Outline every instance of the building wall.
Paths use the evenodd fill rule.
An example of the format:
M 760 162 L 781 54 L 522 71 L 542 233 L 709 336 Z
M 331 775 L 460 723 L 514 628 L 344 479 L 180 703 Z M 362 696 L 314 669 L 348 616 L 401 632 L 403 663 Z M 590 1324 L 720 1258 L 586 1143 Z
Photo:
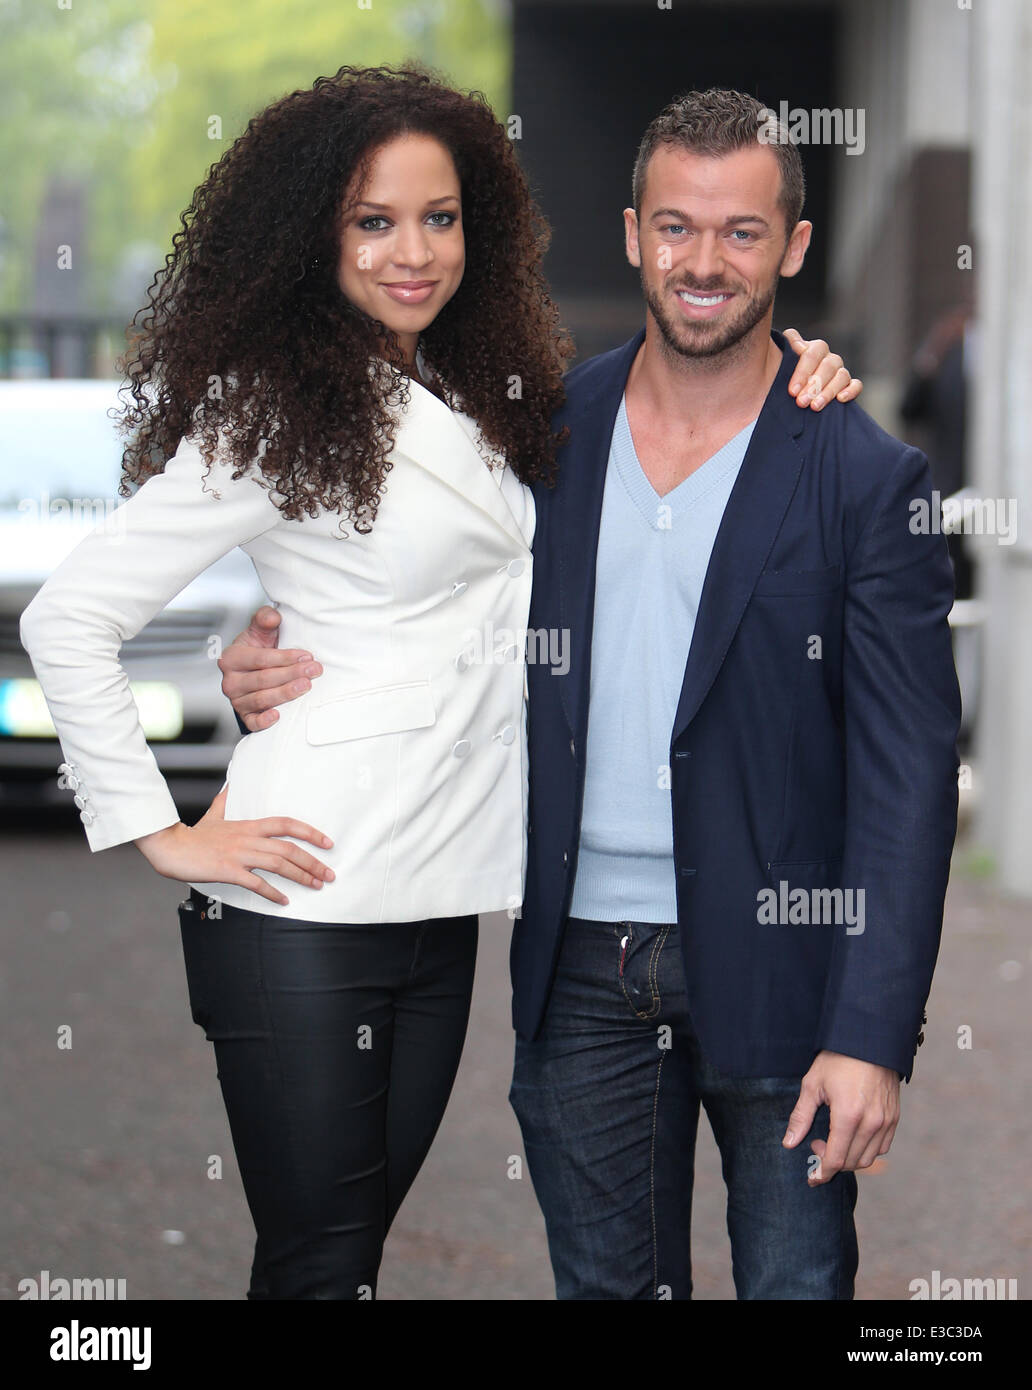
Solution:
M 1018 538 L 1014 545 L 1000 545 L 990 536 L 978 537 L 979 593 L 985 604 L 983 681 L 976 748 L 977 836 L 996 861 L 1001 885 L 1010 892 L 1032 897 L 1032 235 L 1032 152 L 1032 9 L 1025 0 L 990 0 L 973 14 L 975 43 L 974 96 L 975 165 L 974 200 L 978 261 L 978 351 L 971 464 L 980 495 L 1017 504 Z

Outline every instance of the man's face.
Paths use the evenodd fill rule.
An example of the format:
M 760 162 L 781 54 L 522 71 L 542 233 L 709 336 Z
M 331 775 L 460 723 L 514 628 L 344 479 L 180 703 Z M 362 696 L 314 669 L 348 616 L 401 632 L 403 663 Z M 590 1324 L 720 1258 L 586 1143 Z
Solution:
M 647 165 L 640 224 L 632 209 L 625 209 L 626 251 L 631 264 L 639 267 L 647 306 L 670 350 L 688 358 L 713 357 L 726 351 L 755 330 L 767 337 L 779 275 L 795 275 L 801 267 L 810 236 L 811 223 L 799 221 L 786 245 L 785 216 L 778 203 L 780 167 L 772 149 L 759 145 L 717 158 L 695 154 L 674 146 L 659 145 Z

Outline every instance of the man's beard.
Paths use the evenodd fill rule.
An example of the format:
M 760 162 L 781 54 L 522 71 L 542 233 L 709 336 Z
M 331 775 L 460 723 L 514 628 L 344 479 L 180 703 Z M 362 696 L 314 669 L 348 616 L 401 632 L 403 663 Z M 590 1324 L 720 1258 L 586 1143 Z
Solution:
M 776 273 L 770 283 L 759 290 L 736 311 L 732 310 L 728 317 L 710 321 L 693 321 L 680 317 L 672 318 L 657 293 L 647 282 L 642 269 L 641 276 L 644 297 L 668 349 L 682 357 L 691 359 L 710 358 L 726 353 L 742 341 L 766 315 L 775 297 L 779 277 Z M 729 291 L 728 287 L 678 286 L 700 296 Z

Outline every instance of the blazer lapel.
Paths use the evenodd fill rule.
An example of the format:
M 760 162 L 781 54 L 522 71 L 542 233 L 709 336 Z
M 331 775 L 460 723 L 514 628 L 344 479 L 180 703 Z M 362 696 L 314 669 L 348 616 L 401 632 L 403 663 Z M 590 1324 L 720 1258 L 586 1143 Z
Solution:
M 448 485 L 493 518 L 525 552 L 530 552 L 526 539 L 485 459 L 475 446 L 476 422 L 460 411 L 453 411 L 429 390 L 413 380 L 409 384 L 409 403 L 397 409 L 398 424 L 395 435 L 395 450 L 416 464 L 432 472 Z M 484 452 L 487 458 L 499 457 L 485 443 Z
M 613 428 L 628 374 L 646 332 L 643 328 L 617 351 L 596 380 L 593 391 L 564 417 L 570 428 L 570 439 L 559 455 L 559 479 L 556 498 L 545 503 L 553 508 L 549 529 L 554 536 L 558 559 L 560 627 L 570 633 L 570 660 L 567 678 L 558 683 L 566 719 L 575 738 L 583 738 L 587 722 L 597 553 L 602 503 Z
M 760 574 L 764 568 L 800 476 L 804 457 L 798 442 L 806 417 L 786 390 L 797 360 L 781 334 L 771 334 L 785 356 L 761 410 L 715 540 L 703 586 L 671 738 L 673 743 L 696 715 L 723 662 Z

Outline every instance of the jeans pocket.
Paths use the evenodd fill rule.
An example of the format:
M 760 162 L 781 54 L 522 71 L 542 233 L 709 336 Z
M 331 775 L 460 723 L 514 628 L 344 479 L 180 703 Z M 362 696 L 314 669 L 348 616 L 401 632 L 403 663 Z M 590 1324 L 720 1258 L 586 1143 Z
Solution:
M 206 938 L 214 925 L 206 915 L 202 920 L 201 910 L 194 899 L 188 898 L 179 904 L 178 912 L 190 1008 L 193 1022 L 206 1030 L 211 1016 L 210 972 Z

